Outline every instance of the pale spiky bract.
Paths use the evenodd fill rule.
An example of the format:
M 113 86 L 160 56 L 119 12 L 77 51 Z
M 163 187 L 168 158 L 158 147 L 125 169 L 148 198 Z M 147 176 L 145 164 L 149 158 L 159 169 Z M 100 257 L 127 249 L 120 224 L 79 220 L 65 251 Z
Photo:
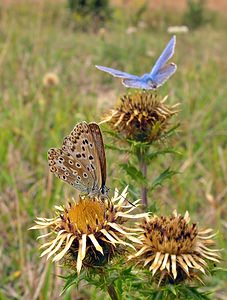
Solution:
M 113 130 L 114 130 L 126 137 L 137 141 L 146 142 L 152 142 L 159 139 L 166 131 L 169 125 L 170 118 L 178 112 L 176 109 L 177 104 L 171 106 L 164 103 L 168 97 L 161 99 L 156 95 L 149 92 L 144 91 L 142 92 L 137 92 L 134 94 L 125 95 L 120 99 L 120 103 L 116 105 L 116 107 L 106 114 L 101 123 L 109 123 Z
M 92 198 L 81 197 L 78 202 L 72 201 L 67 207 L 57 206 L 57 216 L 51 219 L 41 218 L 37 218 L 36 223 L 31 229 L 41 229 L 48 228 L 50 232 L 39 237 L 54 237 L 40 247 L 46 249 L 42 252 L 41 256 L 47 255 L 47 258 L 53 257 L 53 261 L 58 261 L 64 258 L 66 263 L 77 270 L 78 275 L 80 273 L 82 266 L 87 267 L 98 266 L 103 265 L 111 259 L 115 253 L 119 253 L 124 248 L 128 246 L 134 248 L 131 242 L 136 243 L 142 243 L 137 237 L 137 232 L 142 230 L 129 228 L 123 225 L 127 220 L 132 219 L 143 218 L 147 216 L 147 213 L 135 214 L 130 214 L 138 205 L 139 200 L 135 201 L 132 205 L 128 203 L 126 199 L 127 195 L 127 187 L 120 195 L 117 189 L 112 199 L 106 199 L 104 202 L 97 198 Z
M 164 280 L 172 282 L 179 282 L 187 279 L 191 279 L 195 278 L 201 281 L 200 275 L 208 269 L 208 261 L 215 262 L 220 262 L 219 250 L 208 248 L 215 243 L 212 239 L 216 234 L 211 234 L 213 229 L 199 230 L 198 229 L 196 224 L 190 224 L 190 218 L 188 212 L 185 213 L 184 217 L 174 211 L 173 216 L 169 217 L 162 217 L 154 216 L 146 219 L 140 226 L 144 231 L 140 238 L 142 244 L 137 245 L 137 252 L 128 258 L 139 264 L 140 264 L 152 271 L 152 275 L 156 275 L 160 283 Z

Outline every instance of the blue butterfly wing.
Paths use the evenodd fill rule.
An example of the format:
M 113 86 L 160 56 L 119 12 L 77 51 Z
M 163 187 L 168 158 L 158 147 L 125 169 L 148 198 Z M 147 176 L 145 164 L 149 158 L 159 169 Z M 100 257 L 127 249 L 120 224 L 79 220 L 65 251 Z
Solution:
M 157 87 L 161 86 L 162 84 L 168 80 L 168 78 L 174 74 L 177 68 L 177 66 L 173 63 L 166 65 L 160 69 L 156 75 L 151 77 L 151 80 L 155 83 Z
M 130 79 L 126 78 L 128 79 L 123 79 L 122 81 L 123 85 L 129 88 L 148 89 L 152 89 L 147 82 L 144 81 L 140 78 L 136 79 Z
M 96 65 L 96 69 L 97 68 L 100 70 L 108 73 L 115 77 L 123 78 L 134 79 L 139 79 L 139 77 L 135 75 L 134 75 L 124 72 L 111 68 L 106 67 L 98 65 Z
M 167 62 L 173 55 L 174 54 L 174 50 L 176 42 L 176 36 L 174 35 L 171 39 L 162 53 L 156 62 L 150 73 L 151 77 L 155 76 L 159 71 Z

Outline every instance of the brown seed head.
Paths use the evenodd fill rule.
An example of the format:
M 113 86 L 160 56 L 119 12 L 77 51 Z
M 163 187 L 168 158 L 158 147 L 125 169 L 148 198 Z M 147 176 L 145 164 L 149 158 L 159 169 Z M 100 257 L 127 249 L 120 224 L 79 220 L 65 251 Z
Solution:
M 165 132 L 169 124 L 169 121 L 172 116 L 178 112 L 175 108 L 178 105 L 169 106 L 164 103 L 167 97 L 161 100 L 157 97 L 159 96 L 146 92 L 138 92 L 131 95 L 125 95 L 120 99 L 120 103 L 105 116 L 102 123 L 107 122 L 110 124 L 113 129 L 120 133 L 128 138 L 136 140 L 141 141 L 151 142 L 160 138 Z
M 216 234 L 207 235 L 213 231 L 210 229 L 199 231 L 196 224 L 189 224 L 190 220 L 188 212 L 185 213 L 184 217 L 180 215 L 175 211 L 172 216 L 168 217 L 160 216 L 162 217 L 155 216 L 148 218 L 140 225 L 144 232 L 140 237 L 143 245 L 138 245 L 136 254 L 130 256 L 129 259 L 135 260 L 138 264 L 142 264 L 147 267 L 152 271 L 152 275 L 156 275 L 160 284 L 164 278 L 165 280 L 173 282 L 178 282 L 187 279 L 195 278 L 201 281 L 200 274 L 198 273 L 205 273 L 205 270 L 208 268 L 207 261 L 219 262 L 220 258 L 218 250 L 207 247 L 214 244 L 212 237 Z

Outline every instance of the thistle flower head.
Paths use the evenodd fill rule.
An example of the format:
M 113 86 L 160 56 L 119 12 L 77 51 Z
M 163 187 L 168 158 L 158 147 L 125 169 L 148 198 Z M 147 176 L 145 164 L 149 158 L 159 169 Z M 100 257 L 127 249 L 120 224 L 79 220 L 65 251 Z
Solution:
M 205 272 L 208 266 L 207 261 L 219 262 L 220 258 L 219 254 L 217 253 L 219 250 L 208 248 L 215 243 L 212 238 L 216 234 L 211 234 L 213 229 L 208 229 L 199 231 L 196 224 L 190 224 L 190 218 L 188 212 L 185 213 L 184 217 L 178 214 L 175 210 L 172 217 L 154 216 L 145 220 L 141 225 L 141 227 L 144 231 L 140 238 L 142 244 L 139 245 L 137 253 L 130 256 L 129 259 L 137 260 L 137 263 L 141 263 L 152 271 L 152 275 L 156 274 L 159 279 L 159 283 L 164 279 L 171 281 L 178 282 L 187 279 L 195 278 L 201 281 L 200 274 Z
M 105 116 L 102 123 L 106 122 L 110 124 L 113 129 L 120 133 L 128 138 L 144 142 L 151 142 L 160 138 L 165 132 L 169 124 L 169 121 L 172 116 L 178 112 L 174 109 L 177 105 L 172 106 L 168 106 L 164 103 L 167 97 L 161 100 L 156 95 L 146 92 L 138 92 L 131 95 L 125 95 L 120 99 L 120 103 Z
M 137 237 L 136 231 L 123 225 L 129 218 L 138 218 L 147 216 L 147 214 L 130 214 L 138 205 L 138 201 L 134 202 L 135 207 L 126 203 L 127 187 L 120 195 L 116 189 L 115 194 L 111 200 L 106 200 L 103 202 L 96 198 L 80 198 L 78 202 L 69 203 L 67 207 L 56 207 L 57 211 L 57 216 L 51 219 L 41 218 L 37 218 L 36 223 L 31 229 L 41 229 L 48 228 L 50 232 L 39 237 L 40 238 L 48 236 L 53 238 L 41 246 L 44 250 L 40 256 L 47 255 L 47 258 L 53 257 L 53 261 L 59 261 L 64 257 L 66 264 L 76 268 L 79 275 L 82 266 L 99 266 L 109 261 L 113 256 L 116 253 L 126 246 L 135 247 L 129 242 L 141 243 Z

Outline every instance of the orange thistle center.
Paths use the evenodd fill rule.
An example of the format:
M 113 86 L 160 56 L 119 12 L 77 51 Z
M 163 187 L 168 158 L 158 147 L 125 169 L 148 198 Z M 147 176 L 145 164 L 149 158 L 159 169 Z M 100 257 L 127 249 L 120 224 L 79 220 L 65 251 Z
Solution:
M 105 220 L 105 204 L 100 201 L 94 201 L 85 198 L 77 203 L 73 203 L 69 209 L 65 209 L 65 212 L 61 215 L 62 221 L 62 226 L 65 230 L 73 232 L 89 233 L 91 231 L 97 231 L 103 224 Z

